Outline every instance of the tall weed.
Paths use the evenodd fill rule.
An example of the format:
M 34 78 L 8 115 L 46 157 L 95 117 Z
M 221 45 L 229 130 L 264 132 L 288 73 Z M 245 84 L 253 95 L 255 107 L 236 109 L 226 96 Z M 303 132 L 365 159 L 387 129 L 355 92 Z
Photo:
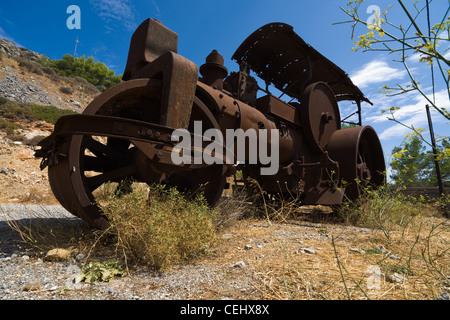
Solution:
M 216 212 L 209 207 L 205 199 L 200 195 L 193 199 L 188 199 L 176 189 L 160 185 L 153 185 L 148 190 L 139 189 L 124 195 L 115 194 L 110 197 L 106 204 L 101 206 L 111 225 L 110 230 L 117 240 L 118 247 L 123 253 L 126 260 L 142 263 L 155 269 L 166 269 L 173 265 L 202 254 L 208 249 L 215 237 L 215 226 L 214 222 Z

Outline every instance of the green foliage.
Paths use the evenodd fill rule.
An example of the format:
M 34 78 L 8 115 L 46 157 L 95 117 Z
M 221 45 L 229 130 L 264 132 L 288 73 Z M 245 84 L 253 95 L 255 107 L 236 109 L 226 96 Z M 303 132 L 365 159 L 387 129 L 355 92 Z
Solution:
M 36 121 L 40 119 L 35 115 L 33 113 L 27 106 L 23 105 L 19 105 L 18 103 L 14 102 L 0 96 L 0 119 L 10 123 L 22 121 Z
M 102 91 L 107 89 L 121 82 L 121 76 L 116 76 L 114 71 L 108 69 L 108 67 L 103 63 L 99 62 L 95 62 L 93 57 L 86 58 L 84 55 L 81 57 L 74 57 L 69 54 L 65 54 L 61 60 L 47 60 L 40 62 L 44 65 L 51 68 L 60 74 L 67 77 L 82 77 Z
M 409 134 L 405 140 L 402 146 L 396 147 L 392 150 L 393 159 L 390 165 L 393 171 L 392 178 L 397 186 L 416 187 L 437 186 L 437 179 L 435 171 L 434 157 L 432 152 L 426 152 L 422 138 L 417 134 Z M 444 186 L 450 186 L 450 138 L 444 138 L 437 146 L 437 151 L 441 174 Z
M 65 115 L 77 114 L 76 112 L 69 110 L 65 110 L 52 106 L 45 106 L 34 104 L 19 104 L 15 102 L 2 97 L 0 97 L 0 121 L 3 127 L 11 127 L 11 125 L 6 125 L 6 123 L 12 124 L 15 127 L 14 122 L 45 121 L 49 123 L 55 124 L 58 118 Z
M 70 110 L 65 110 L 52 106 L 45 106 L 34 104 L 33 104 L 26 105 L 36 117 L 41 120 L 45 121 L 49 123 L 55 124 L 56 122 L 61 116 L 77 114 L 77 112 Z
M 351 23 L 352 32 L 351 37 L 354 42 L 353 51 L 364 50 L 362 51 L 382 52 L 395 57 L 394 61 L 402 63 L 410 79 L 410 83 L 406 86 L 404 83 L 393 86 L 384 86 L 383 90 L 387 96 L 393 96 L 415 91 L 421 94 L 434 109 L 447 119 L 450 119 L 450 113 L 441 105 L 435 104 L 433 99 L 428 95 L 417 80 L 415 74 L 421 72 L 409 67 L 408 58 L 416 54 L 420 54 L 420 62 L 431 64 L 439 71 L 436 80 L 437 85 L 440 77 L 441 83 L 449 92 L 448 97 L 450 101 L 450 61 L 447 55 L 447 46 L 442 44 L 450 40 L 450 6 L 446 11 L 439 12 L 434 2 L 421 3 L 417 0 L 410 1 L 405 5 L 402 0 L 398 0 L 397 9 L 399 13 L 393 20 L 388 14 L 393 6 L 388 5 L 386 10 L 375 10 L 373 15 L 368 18 L 366 5 L 371 5 L 361 0 L 347 2 L 347 9 L 341 8 L 350 19 L 341 23 Z M 362 34 L 355 39 L 355 34 L 359 31 L 358 27 L 362 27 Z M 405 21 L 400 22 L 402 14 Z M 391 120 L 397 121 L 393 117 Z
M 346 223 L 368 228 L 382 230 L 388 240 L 390 238 L 390 232 L 395 228 L 409 223 L 415 217 L 429 214 L 431 215 L 435 213 L 435 209 L 426 203 L 425 199 L 421 198 L 417 199 L 392 190 L 385 186 L 374 189 L 367 188 L 363 190 L 363 195 L 353 202 L 346 202 L 340 207 L 335 210 L 339 218 Z
M 127 273 L 124 268 L 119 261 L 115 260 L 110 260 L 103 262 L 92 262 L 79 265 L 81 271 L 79 275 L 77 275 L 76 282 L 83 282 L 90 283 L 99 281 L 100 282 L 109 282 L 116 277 L 124 277 Z
M 215 237 L 215 228 L 214 221 L 216 213 L 207 204 L 202 195 L 190 200 L 177 190 L 160 185 L 153 185 L 148 191 L 141 188 L 125 194 L 121 192 L 110 197 L 105 205 L 101 205 L 103 211 L 108 218 L 112 226 L 110 231 L 117 237 L 118 245 L 126 255 L 126 260 L 140 262 L 155 269 L 165 269 L 176 263 L 182 262 L 205 252 Z

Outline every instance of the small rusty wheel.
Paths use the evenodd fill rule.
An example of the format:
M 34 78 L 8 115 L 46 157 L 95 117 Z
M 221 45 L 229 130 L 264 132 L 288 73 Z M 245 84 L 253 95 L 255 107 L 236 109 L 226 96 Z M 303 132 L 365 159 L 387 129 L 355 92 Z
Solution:
M 161 170 L 154 170 L 149 162 L 145 160 L 140 152 L 130 141 L 116 138 L 96 137 L 88 135 L 74 135 L 61 146 L 61 154 L 65 155 L 59 162 L 48 169 L 50 185 L 57 199 L 65 209 L 86 221 L 94 227 L 105 230 L 109 224 L 96 203 L 95 191 L 109 182 L 118 182 L 122 192 L 129 192 L 130 185 L 126 182 L 131 180 L 146 183 L 159 182 L 178 187 L 190 192 L 203 191 L 209 204 L 214 205 L 222 193 L 225 183 L 225 170 L 223 164 L 180 173 L 161 172 Z M 122 83 L 104 92 L 91 102 L 82 114 L 87 115 L 99 115 L 119 117 L 156 123 L 160 120 L 161 83 L 157 80 L 137 79 Z M 202 121 L 204 130 L 219 126 L 212 115 L 206 107 L 199 99 L 195 98 L 192 112 L 191 121 Z
M 346 186 L 345 195 L 349 200 L 353 200 L 360 196 L 364 190 L 369 187 L 376 187 L 382 185 L 385 180 L 385 162 L 382 147 L 375 130 L 369 126 L 360 126 L 336 131 L 330 138 L 327 148 L 330 158 L 338 162 L 339 166 L 340 180 L 345 182 L 342 184 Z

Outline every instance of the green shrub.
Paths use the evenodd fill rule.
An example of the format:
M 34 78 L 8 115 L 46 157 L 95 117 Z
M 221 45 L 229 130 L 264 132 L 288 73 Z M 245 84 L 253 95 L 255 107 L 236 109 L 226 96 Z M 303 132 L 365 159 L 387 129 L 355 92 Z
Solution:
M 77 114 L 77 113 L 71 110 L 67 110 L 56 108 L 58 107 L 50 106 L 45 106 L 33 104 L 29 104 L 27 107 L 31 110 L 32 114 L 40 120 L 46 121 L 46 122 L 50 123 L 55 124 L 58 119 L 62 116 L 68 115 Z
M 114 71 L 108 69 L 108 67 L 103 63 L 99 62 L 95 62 L 93 57 L 86 58 L 84 55 L 81 57 L 74 57 L 69 54 L 65 54 L 61 60 L 42 60 L 41 64 L 54 70 L 63 76 L 70 77 L 81 77 L 85 79 L 100 90 L 105 90 L 121 82 L 121 76 L 116 76 Z
M 17 124 L 6 121 L 4 119 L 0 118 L 0 130 L 5 131 L 9 137 L 11 135 L 20 127 Z
M 210 208 L 202 195 L 190 200 L 174 188 L 170 188 L 160 185 L 155 185 L 150 187 L 148 192 L 142 188 L 121 196 L 116 194 L 110 197 L 105 205 L 101 205 L 103 211 L 111 223 L 111 231 L 117 238 L 118 244 L 126 254 L 127 261 L 134 261 L 142 263 L 155 269 L 166 269 L 175 264 L 197 256 L 205 252 L 215 238 L 215 211 Z
M 425 216 L 434 214 L 436 210 L 426 203 L 425 199 L 417 199 L 392 190 L 384 186 L 374 189 L 368 189 L 364 190 L 363 195 L 353 202 L 346 202 L 336 209 L 338 217 L 345 222 L 362 227 L 382 230 L 389 239 L 389 232 L 396 226 L 403 226 L 408 224 L 414 217 L 421 216 Z
M 7 99 L 3 97 L 0 97 L 0 129 L 6 131 L 8 135 L 13 135 L 15 131 L 21 127 L 16 123 L 21 122 L 44 121 L 55 124 L 58 118 L 65 115 L 77 114 L 76 112 L 69 110 L 65 110 L 52 106 L 45 106 L 33 104 L 25 104 L 23 105 Z
M 109 282 L 116 277 L 124 277 L 127 273 L 124 267 L 116 260 L 111 259 L 103 262 L 96 262 L 84 263 L 80 264 L 80 269 L 81 271 L 76 280 L 78 282 L 83 282 L 90 283 L 98 281 L 103 282 Z
M 40 120 L 33 113 L 30 109 L 23 105 L 20 105 L 15 102 L 9 100 L 5 98 L 0 97 L 0 117 L 9 122 L 28 121 L 35 121 Z

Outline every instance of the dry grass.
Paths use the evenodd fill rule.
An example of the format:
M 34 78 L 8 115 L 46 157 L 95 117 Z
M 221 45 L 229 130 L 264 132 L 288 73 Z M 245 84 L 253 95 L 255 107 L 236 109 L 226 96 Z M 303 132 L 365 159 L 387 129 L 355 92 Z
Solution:
M 225 232 L 233 236 L 216 245 L 214 256 L 204 257 L 209 260 L 201 262 L 224 266 L 231 262 L 244 261 L 246 265 L 246 272 L 251 274 L 250 282 L 254 290 L 251 294 L 243 292 L 232 297 L 236 299 L 328 300 L 367 299 L 398 300 L 435 299 L 442 293 L 450 289 L 447 277 L 449 265 L 448 246 L 449 236 L 448 227 L 444 219 L 424 217 L 418 219 L 406 230 L 392 231 L 389 245 L 382 231 L 339 225 L 335 223 L 313 223 L 305 216 L 285 223 L 273 222 L 269 224 L 264 220 L 251 218 L 239 221 Z M 394 272 L 404 277 L 403 283 L 391 283 L 388 279 Z M 215 292 L 202 297 L 214 299 L 226 295 L 227 291 Z M 377 286 L 373 287 L 373 281 L 377 279 L 373 272 L 376 265 L 381 272 Z M 314 254 L 303 252 L 300 248 L 309 248 L 315 250 Z M 388 251 L 382 253 L 375 249 L 382 246 Z M 250 250 L 243 249 L 248 243 L 254 247 Z M 397 256 L 399 261 L 391 258 Z
M 260 219 L 255 225 L 264 226 L 264 233 L 253 233 L 254 227 L 245 224 L 243 232 L 244 238 L 253 239 L 266 243 L 262 258 L 255 255 L 249 262 L 253 276 L 253 284 L 262 299 L 436 299 L 443 292 L 450 292 L 449 269 L 450 262 L 449 247 L 450 234 L 448 221 L 439 214 L 435 206 L 399 196 L 382 190 L 370 191 L 355 203 L 343 206 L 338 214 L 331 217 L 326 213 L 319 215 L 317 206 L 315 214 L 306 213 L 302 207 L 296 209 L 298 215 L 290 202 L 280 207 L 289 209 L 287 213 L 272 209 L 268 212 L 278 219 Z M 302 247 L 316 250 L 315 254 L 303 253 Z M 397 282 L 391 279 L 395 276 L 399 278 Z M 316 219 L 322 215 L 322 221 Z M 273 212 L 279 213 L 276 217 Z
M 150 208 L 155 209 L 154 213 L 148 213 L 148 199 L 143 193 L 133 193 L 118 200 L 109 200 L 114 196 L 115 184 L 102 189 L 104 206 L 121 222 L 115 239 L 104 235 L 79 233 L 62 228 L 66 240 L 56 234 L 56 228 L 21 226 L 24 240 L 38 242 L 47 241 L 49 246 L 67 247 L 74 246 L 90 255 L 95 246 L 95 252 L 109 258 L 124 254 L 127 260 L 165 268 L 187 262 L 204 267 L 209 265 L 218 267 L 222 270 L 224 279 L 248 284 L 252 289 L 239 292 L 228 286 L 205 287 L 199 299 L 220 299 L 226 296 L 235 299 L 318 300 L 425 300 L 435 300 L 444 292 L 450 292 L 449 273 L 450 260 L 449 249 L 450 232 L 448 220 L 438 215 L 435 207 L 408 201 L 391 205 L 393 200 L 380 200 L 379 195 L 365 198 L 358 203 L 359 209 L 375 217 L 354 221 L 336 220 L 327 207 L 294 207 L 293 203 L 272 206 L 273 210 L 266 211 L 249 204 L 244 192 L 225 199 L 219 204 L 217 215 L 213 215 L 200 205 L 195 205 L 183 213 L 188 205 L 175 196 L 165 195 L 167 202 L 150 203 Z M 391 282 L 390 277 L 395 274 L 402 276 L 402 282 Z M 238 261 L 245 261 L 244 269 L 232 267 Z M 301 248 L 313 249 L 316 253 L 308 253 Z M 283 214 L 282 208 L 288 208 L 287 214 Z M 198 221 L 203 223 L 203 228 L 199 228 Z M 243 249 L 247 245 L 251 245 L 252 249 Z M 179 236 L 174 232 L 167 232 L 177 229 Z M 147 214 L 136 215 L 140 211 Z M 159 218 L 149 218 L 149 214 Z

